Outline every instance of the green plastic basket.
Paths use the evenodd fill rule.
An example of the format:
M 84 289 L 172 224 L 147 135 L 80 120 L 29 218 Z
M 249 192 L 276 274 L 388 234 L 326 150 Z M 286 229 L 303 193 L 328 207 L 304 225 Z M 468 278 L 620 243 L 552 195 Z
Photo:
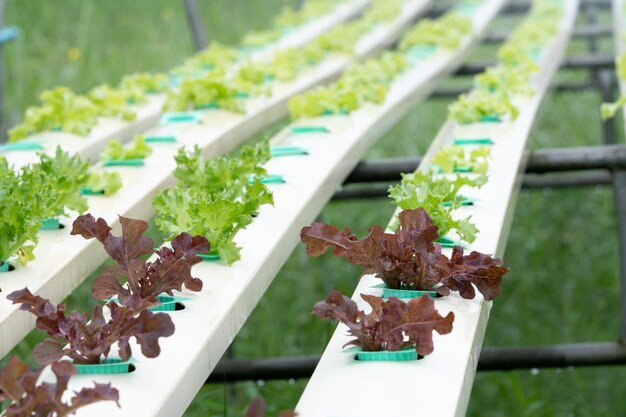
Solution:
M 211 261 L 209 262 L 219 261 L 220 259 L 220 255 L 218 254 L 210 254 L 212 253 L 206 254 L 202 254 L 198 253 L 197 255 L 205 261 Z
M 145 142 L 148 143 L 175 143 L 177 138 L 173 135 L 154 135 L 152 136 L 146 136 L 145 138 Z
M 42 224 L 40 228 L 40 230 L 59 230 L 61 227 L 60 223 L 58 218 L 51 218 L 44 220 L 40 223 Z
M 265 184 L 283 184 L 286 182 L 283 177 L 282 175 L 271 174 L 261 178 L 261 182 Z
M 487 123 L 501 123 L 502 121 L 500 117 L 498 116 L 493 115 L 491 116 L 483 116 L 480 120 L 480 122 Z
M 271 147 L 271 157 L 278 157 L 296 155 L 308 155 L 307 150 L 301 147 L 297 146 L 279 146 L 275 147 Z
M 434 54 L 437 49 L 435 45 L 424 45 L 422 46 L 414 46 L 408 49 L 406 53 L 410 59 L 422 59 Z
M 261 182 L 264 184 L 283 184 L 286 182 L 283 177 L 282 175 L 272 174 L 266 176 L 260 177 Z M 249 185 L 250 183 L 251 185 L 254 180 L 254 176 L 250 176 L 248 179 Z
M 302 134 L 323 133 L 330 133 L 329 129 L 323 126 L 296 126 L 291 129 L 291 133 L 294 134 Z
M 475 199 L 467 197 L 461 196 L 457 196 L 459 197 L 461 206 L 469 206 L 474 204 L 475 203 Z M 449 202 L 445 202 L 444 201 L 443 206 L 448 207 L 452 204 Z
M 464 246 L 459 242 L 454 240 L 446 236 L 442 236 L 436 241 L 435 242 L 445 248 L 452 248 L 455 246 Z
M 123 361 L 120 359 L 106 359 L 103 363 L 97 364 L 73 364 L 76 368 L 79 375 L 108 374 L 121 374 L 130 373 L 132 365 L 130 361 Z
M 92 190 L 91 188 L 87 187 L 81 187 L 80 192 L 83 195 L 97 196 L 101 196 L 105 194 L 104 190 Z
M 109 167 L 116 166 L 139 167 L 144 165 L 144 159 L 142 158 L 136 158 L 138 159 L 116 160 L 109 160 L 103 161 L 103 165 Z
M 158 306 L 148 309 L 154 311 L 176 311 L 176 305 L 178 301 L 177 297 L 173 297 L 168 295 L 160 295 L 157 297 L 160 302 Z
M 437 298 L 439 294 L 435 291 L 414 290 L 399 288 L 401 289 L 394 289 L 383 287 L 383 291 L 382 296 L 384 298 L 395 297 L 405 299 L 411 299 L 420 297 L 425 294 L 433 298 Z
M 413 347 L 408 347 L 398 351 L 383 351 L 373 352 L 358 350 L 356 354 L 356 359 L 360 361 L 409 361 L 418 360 L 419 358 L 417 353 Z
M 181 123 L 200 123 L 202 118 L 200 113 L 196 112 L 170 112 L 165 114 L 161 117 L 160 124 L 163 125 L 167 125 Z
M 39 143 L 30 141 L 20 141 L 20 142 L 4 144 L 0 145 L 0 152 L 17 151 L 29 151 L 44 150 L 43 146 Z
M 469 145 L 467 146 L 476 145 L 493 145 L 494 143 L 492 139 L 488 138 L 455 138 L 453 143 L 458 146 L 462 146 Z

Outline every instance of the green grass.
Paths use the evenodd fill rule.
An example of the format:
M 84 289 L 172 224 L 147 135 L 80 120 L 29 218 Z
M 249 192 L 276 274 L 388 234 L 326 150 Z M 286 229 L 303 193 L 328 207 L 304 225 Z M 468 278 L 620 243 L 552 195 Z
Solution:
M 510 346 L 587 341 L 613 341 L 618 333 L 618 270 L 616 227 L 611 189 L 599 187 L 576 190 L 538 190 L 521 192 L 505 256 L 512 272 L 506 276 L 503 293 L 494 304 L 484 346 Z M 20 41 L 7 47 L 7 113 L 17 114 L 34 102 L 40 90 L 63 84 L 82 91 L 100 82 L 116 82 L 122 74 L 139 70 L 165 70 L 193 51 L 179 2 L 160 0 L 118 0 L 114 2 L 66 0 L 62 7 L 52 2 L 8 2 L 7 23 L 20 26 L 24 33 Z M 330 256 L 310 260 L 298 246 L 234 342 L 233 353 L 238 358 L 254 358 L 322 353 L 335 325 L 314 319 L 309 313 L 313 304 L 334 289 L 351 294 L 358 278 L 358 269 Z M 626 376 L 625 367 L 481 373 L 476 376 L 468 416 L 578 416 L 623 415 L 626 405 L 622 386 Z M 532 136 L 533 148 L 600 144 L 599 96 L 595 92 L 550 94 Z M 260 393 L 266 398 L 271 416 L 278 410 L 294 407 L 307 381 L 249 382 L 228 387 L 218 384 L 203 387 L 185 415 L 189 417 L 239 415 L 249 400 Z M 422 154 L 444 119 L 448 100 L 431 100 L 408 113 L 368 154 L 368 159 Z M 266 27 L 279 5 L 296 1 L 267 0 L 250 2 L 218 0 L 200 3 L 212 37 L 225 42 L 235 42 L 246 30 Z M 320 215 L 325 222 L 351 228 L 358 234 L 364 234 L 370 224 L 385 225 L 394 209 L 386 198 L 367 201 L 331 202 Z M 84 311 L 90 308 L 89 288 L 92 277 L 66 301 Z M 38 336 L 32 335 L 14 351 L 26 359 Z M 471 58 L 494 59 L 493 46 L 478 49 Z M 558 80 L 581 80 L 584 74 L 569 72 L 560 74 Z M 73 61 L 67 58 L 70 47 L 80 49 L 80 59 Z M 569 52 L 581 52 L 585 45 L 574 41 Z M 497 21 L 495 27 L 506 28 L 512 19 Z M 611 52 L 611 40 L 601 42 L 602 50 Z M 455 81 L 445 86 L 468 85 L 469 80 Z M 271 129 L 258 136 L 272 135 Z

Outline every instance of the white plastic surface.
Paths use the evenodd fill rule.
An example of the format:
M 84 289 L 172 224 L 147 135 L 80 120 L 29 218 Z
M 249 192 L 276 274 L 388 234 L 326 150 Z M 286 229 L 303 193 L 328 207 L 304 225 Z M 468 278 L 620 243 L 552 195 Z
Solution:
M 149 96 L 147 103 L 130 107 L 136 109 L 137 117 L 135 121 L 127 122 L 117 118 L 100 118 L 95 128 L 85 137 L 63 132 L 40 132 L 26 139 L 36 141 L 42 144 L 46 153 L 53 154 L 57 146 L 69 152 L 79 154 L 85 160 L 95 161 L 107 142 L 112 139 L 118 139 L 124 142 L 131 139 L 135 135 L 157 125 L 162 113 L 162 109 L 165 99 L 165 93 Z M 286 48 L 302 46 L 318 37 L 334 27 L 362 12 L 369 5 L 369 0 L 352 0 L 344 2 L 331 13 L 304 24 L 269 46 L 251 55 L 251 60 L 259 60 L 270 59 L 273 54 Z M 36 153 L 40 151 L 0 151 L 0 155 L 6 157 L 10 164 L 18 168 L 23 165 L 37 161 Z
M 377 417 L 382 416 L 405 417 L 412 416 L 445 417 L 465 415 L 488 318 L 491 303 L 485 301 L 479 293 L 475 300 L 466 300 L 455 294 L 435 300 L 436 308 L 444 316 L 451 310 L 455 316 L 452 333 L 443 336 L 434 333 L 434 352 L 421 360 L 409 362 L 357 362 L 341 348 L 349 339 L 346 326 L 339 324 L 296 408 L 299 417 Z M 520 115 L 515 121 L 501 126 L 481 123 L 459 129 L 451 121 L 444 124 L 425 157 L 420 169 L 427 169 L 430 159 L 441 146 L 451 144 L 455 137 L 491 137 L 494 142 L 489 169 L 489 182 L 479 190 L 464 190 L 463 194 L 477 199 L 476 204 L 457 210 L 458 217 L 470 216 L 480 231 L 470 249 L 502 257 L 516 200 L 525 161 L 523 156 L 528 136 L 545 93 L 564 53 L 575 19 L 578 1 L 567 1 L 567 10 L 558 36 L 552 44 L 543 50 L 541 71 L 536 80 L 536 94 L 530 99 L 520 103 Z M 361 279 L 353 296 L 361 308 L 368 309 L 359 294 L 382 295 L 382 289 L 372 287 L 382 282 L 369 274 Z M 451 250 L 443 250 L 449 256 Z
M 193 275 L 203 279 L 205 288 L 199 293 L 182 292 L 181 296 L 190 298 L 185 309 L 171 314 L 176 326 L 176 335 L 162 341 L 162 353 L 157 359 L 146 360 L 137 354 L 137 370 L 130 375 L 77 377 L 70 383 L 73 390 L 93 380 L 112 383 L 121 393 L 121 411 L 110 404 L 95 404 L 76 415 L 81 416 L 176 416 L 182 414 L 219 360 L 299 240 L 299 229 L 311 222 L 371 145 L 395 124 L 403 114 L 436 87 L 438 81 L 459 66 L 464 56 L 502 5 L 503 0 L 489 0 L 476 16 L 478 27 L 474 37 L 465 41 L 460 50 L 439 52 L 398 78 L 391 88 L 383 106 L 367 106 L 347 116 L 332 116 L 300 121 L 282 131 L 272 141 L 274 145 L 297 145 L 306 148 L 309 155 L 272 158 L 267 167 L 270 174 L 282 174 L 287 183 L 270 186 L 274 192 L 275 207 L 263 206 L 259 215 L 249 227 L 237 235 L 236 241 L 242 248 L 242 259 L 229 267 L 216 263 L 205 262 L 193 268 Z M 298 125 L 322 125 L 330 129 L 330 134 L 291 134 L 291 127 Z
M 88 196 L 89 210 L 94 216 L 103 218 L 117 230 L 118 225 L 117 214 L 133 218 L 148 219 L 154 215 L 151 200 L 156 191 L 174 182 L 171 172 L 176 166 L 173 157 L 181 145 L 189 148 L 197 144 L 202 148 L 205 157 L 214 157 L 232 150 L 241 145 L 249 136 L 285 115 L 287 100 L 294 95 L 338 75 L 352 60 L 346 56 L 335 56 L 326 60 L 320 65 L 303 72 L 294 83 L 277 85 L 274 89 L 275 95 L 269 98 L 257 98 L 249 101 L 247 114 L 243 115 L 217 110 L 202 111 L 202 123 L 197 125 L 187 124 L 163 126 L 152 129 L 151 134 L 175 134 L 178 142 L 174 144 L 158 143 L 153 145 L 153 154 L 146 159 L 144 167 L 112 167 L 103 169 L 120 172 L 124 185 L 116 194 L 108 197 Z M 89 274 L 105 261 L 106 257 L 96 242 L 69 235 L 72 219 L 61 219 L 66 226 L 65 230 L 40 232 L 40 241 L 35 250 L 36 260 L 23 267 L 17 266 L 17 270 L 0 276 L 0 286 L 4 295 L 28 285 L 31 292 L 58 303 L 72 292 Z M 8 302 L 1 302 L 0 307 L 0 358 L 13 348 L 34 326 L 34 320 L 30 315 L 22 313 Z M 411 0 L 397 21 L 405 22 L 425 9 L 430 0 Z M 387 41 L 384 37 L 377 36 L 363 49 L 364 53 Z M 388 25 L 390 36 L 397 36 L 397 24 Z

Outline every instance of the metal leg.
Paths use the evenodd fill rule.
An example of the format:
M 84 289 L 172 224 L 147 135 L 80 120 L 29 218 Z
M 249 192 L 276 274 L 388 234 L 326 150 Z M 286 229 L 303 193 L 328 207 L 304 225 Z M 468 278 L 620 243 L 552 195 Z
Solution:
M 196 0 L 183 0 L 185 10 L 188 23 L 189 24 L 193 41 L 195 50 L 198 51 L 205 49 L 208 45 L 207 37 L 203 27 Z

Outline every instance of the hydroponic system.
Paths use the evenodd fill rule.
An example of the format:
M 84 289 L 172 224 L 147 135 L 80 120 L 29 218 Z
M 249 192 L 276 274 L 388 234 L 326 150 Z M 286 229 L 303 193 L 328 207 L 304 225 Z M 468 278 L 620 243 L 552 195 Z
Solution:
M 60 87 L 44 92 L 0 146 L 0 355 L 4 357 L 35 328 L 44 336 L 30 354 L 41 367 L 32 370 L 21 357 L 11 356 L 0 371 L 1 416 L 181 416 L 213 371 L 293 250 L 301 243 L 311 257 L 334 256 L 363 269 L 352 296 L 335 291 L 310 307 L 318 318 L 340 321 L 294 411 L 301 417 L 465 416 L 493 301 L 501 294 L 508 270 L 504 252 L 524 172 L 534 161 L 527 151 L 533 125 L 564 56 L 576 22 L 580 0 L 534 0 L 517 11 L 525 14 L 497 50 L 497 62 L 476 72 L 463 64 L 500 14 L 516 8 L 505 0 L 454 0 L 443 6 L 431 0 L 309 0 L 298 10 L 285 9 L 274 19 L 274 29 L 248 34 L 237 48 L 214 42 L 166 73 L 127 74 L 116 86 L 99 85 L 82 94 Z M 345 181 L 358 173 L 366 153 L 410 111 L 433 94 L 446 77 L 463 72 L 474 74 L 473 89 L 462 94 L 448 107 L 448 117 L 418 164 L 403 172 L 401 182 L 389 188 L 389 224 L 373 226 L 361 237 L 339 224 L 326 224 L 317 217 Z M 98 303 L 88 315 L 72 311 L 61 302 L 98 269 L 90 294 Z M 626 58 L 622 57 L 625 6 L 618 0 L 613 3 L 621 91 L 625 94 Z M 248 144 L 250 137 L 288 116 L 290 121 L 274 137 Z M 602 106 L 603 117 L 613 117 L 626 102 L 623 97 Z M 168 240 L 158 247 L 148 235 L 151 221 Z M 262 404 L 252 403 L 248 416 L 262 415 Z

